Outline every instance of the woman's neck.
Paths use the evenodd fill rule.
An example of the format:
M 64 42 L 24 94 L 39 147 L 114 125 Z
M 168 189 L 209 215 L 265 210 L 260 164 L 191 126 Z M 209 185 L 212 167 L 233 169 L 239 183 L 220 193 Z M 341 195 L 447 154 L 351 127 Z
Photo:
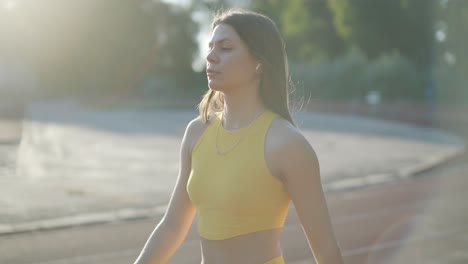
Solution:
M 223 113 L 223 127 L 227 129 L 239 129 L 247 126 L 255 120 L 265 109 L 264 105 L 256 98 L 246 98 L 242 100 L 233 100 L 230 98 L 225 96 L 225 101 Z

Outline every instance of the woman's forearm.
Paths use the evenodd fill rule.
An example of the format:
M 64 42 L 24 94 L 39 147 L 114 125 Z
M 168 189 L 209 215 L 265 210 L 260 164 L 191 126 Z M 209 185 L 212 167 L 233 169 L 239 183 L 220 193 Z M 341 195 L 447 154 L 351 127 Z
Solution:
M 169 225 L 162 222 L 160 222 L 153 231 L 144 246 L 140 254 L 134 264 L 163 264 L 167 262 L 170 258 L 176 251 L 184 239 L 177 230 L 176 230 Z

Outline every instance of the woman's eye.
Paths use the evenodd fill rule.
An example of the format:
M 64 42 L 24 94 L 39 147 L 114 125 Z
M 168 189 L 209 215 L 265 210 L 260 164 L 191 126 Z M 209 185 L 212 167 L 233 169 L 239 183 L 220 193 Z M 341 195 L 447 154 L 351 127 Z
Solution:
M 233 49 L 230 47 L 225 47 L 221 46 L 219 47 L 211 46 L 210 48 L 209 46 L 207 51 L 208 53 L 210 52 L 214 49 L 217 48 L 221 50 L 222 51 L 229 51 Z

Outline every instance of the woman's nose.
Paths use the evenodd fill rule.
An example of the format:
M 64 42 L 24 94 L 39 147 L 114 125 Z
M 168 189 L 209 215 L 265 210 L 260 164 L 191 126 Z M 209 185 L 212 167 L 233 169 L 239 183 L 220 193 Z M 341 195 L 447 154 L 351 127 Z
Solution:
M 215 49 L 211 49 L 208 53 L 206 57 L 206 59 L 209 63 L 213 63 L 218 61 L 218 59 L 215 53 Z

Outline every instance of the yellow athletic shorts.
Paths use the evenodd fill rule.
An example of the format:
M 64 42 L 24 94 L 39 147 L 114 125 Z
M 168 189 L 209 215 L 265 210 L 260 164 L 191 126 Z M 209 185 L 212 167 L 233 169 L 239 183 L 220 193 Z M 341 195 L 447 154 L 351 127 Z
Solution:
M 264 263 L 265 264 L 285 264 L 283 257 L 284 256 L 279 256 L 277 257 L 276 257 Z

